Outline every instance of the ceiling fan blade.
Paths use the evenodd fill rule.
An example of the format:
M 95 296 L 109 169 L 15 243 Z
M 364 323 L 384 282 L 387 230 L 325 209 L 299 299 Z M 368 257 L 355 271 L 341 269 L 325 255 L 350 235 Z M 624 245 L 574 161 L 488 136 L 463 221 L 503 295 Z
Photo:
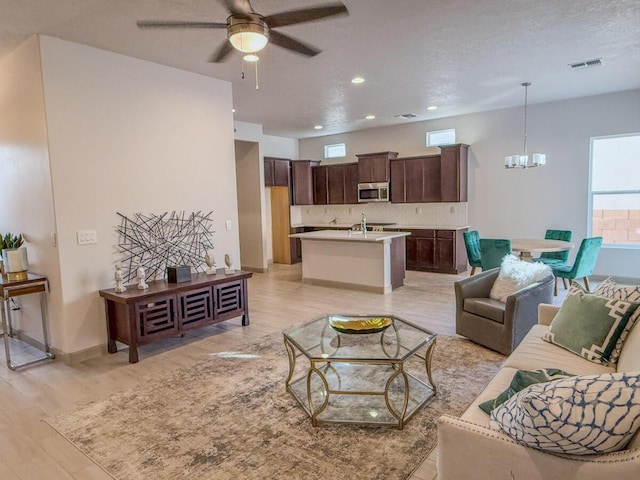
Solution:
M 274 30 L 270 30 L 269 35 L 269 39 L 270 43 L 303 55 L 311 57 L 320 53 L 322 51 L 310 45 L 304 43 L 298 40 Z
M 254 11 L 249 1 L 250 0 L 221 0 L 224 4 L 229 12 L 234 15 L 245 15 L 249 14 L 254 13 Z
M 227 23 L 209 22 L 200 22 L 178 21 L 138 21 L 137 23 L 138 27 L 143 28 L 221 28 L 227 28 Z
M 321 6 L 278 13 L 273 15 L 265 16 L 264 19 L 270 28 L 274 28 L 317 20 L 328 17 L 337 15 L 348 14 L 346 6 L 340 3 Z
M 227 59 L 229 55 L 234 49 L 230 42 L 226 39 L 219 48 L 210 56 L 208 61 L 211 63 L 218 63 L 223 62 Z

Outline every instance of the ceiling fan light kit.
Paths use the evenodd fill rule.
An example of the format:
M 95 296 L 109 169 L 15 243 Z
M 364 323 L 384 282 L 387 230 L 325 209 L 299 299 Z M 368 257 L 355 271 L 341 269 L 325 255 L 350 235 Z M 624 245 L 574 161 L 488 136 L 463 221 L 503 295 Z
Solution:
M 228 38 L 232 46 L 237 50 L 244 53 L 254 53 L 263 49 L 267 44 L 269 40 L 269 28 L 267 24 L 256 15 L 249 15 L 248 18 L 240 18 L 232 15 L 227 18 L 228 29 Z
M 263 49 L 267 44 L 271 43 L 281 48 L 309 57 L 319 54 L 321 50 L 273 29 L 287 26 L 320 20 L 330 17 L 341 15 L 348 15 L 348 9 L 340 2 L 319 6 L 292 10 L 264 16 L 254 10 L 249 0 L 219 0 L 226 8 L 229 13 L 226 23 L 193 21 L 150 21 L 144 20 L 136 22 L 139 28 L 197 28 L 226 29 L 228 41 L 224 42 L 210 58 L 210 62 L 216 63 L 225 61 L 234 49 L 244 53 L 256 53 Z

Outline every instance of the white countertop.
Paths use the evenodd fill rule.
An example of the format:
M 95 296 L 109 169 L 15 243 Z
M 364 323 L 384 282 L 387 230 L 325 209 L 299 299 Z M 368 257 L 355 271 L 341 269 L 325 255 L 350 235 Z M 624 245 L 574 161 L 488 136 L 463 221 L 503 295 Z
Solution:
M 445 230 L 458 230 L 471 228 L 469 225 L 455 226 L 440 225 L 436 226 L 435 225 L 401 224 L 394 224 L 392 225 L 384 226 L 383 229 L 396 229 L 417 230 L 422 229 Z M 355 224 L 343 224 L 340 223 L 336 224 L 295 224 L 291 225 L 291 228 L 302 228 L 306 227 L 317 228 L 350 228 Z M 368 225 L 375 225 L 375 222 L 368 222 Z
M 341 241 L 364 242 L 382 242 L 390 240 L 394 238 L 403 237 L 411 234 L 408 232 L 368 232 L 364 235 L 360 232 L 351 232 L 347 230 L 321 230 L 321 231 L 293 234 L 289 235 L 290 238 L 300 238 L 304 240 L 324 240 Z

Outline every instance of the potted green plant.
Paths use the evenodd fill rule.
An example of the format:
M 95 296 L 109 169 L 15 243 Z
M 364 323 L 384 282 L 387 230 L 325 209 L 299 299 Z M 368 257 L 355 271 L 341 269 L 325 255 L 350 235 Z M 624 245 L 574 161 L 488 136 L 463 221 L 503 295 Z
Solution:
M 20 272 L 28 270 L 28 263 L 26 249 L 20 248 L 24 242 L 24 238 L 22 234 L 14 235 L 11 233 L 6 233 L 1 239 L 1 246 L 3 265 L 2 264 L 3 273 L 11 273 Z

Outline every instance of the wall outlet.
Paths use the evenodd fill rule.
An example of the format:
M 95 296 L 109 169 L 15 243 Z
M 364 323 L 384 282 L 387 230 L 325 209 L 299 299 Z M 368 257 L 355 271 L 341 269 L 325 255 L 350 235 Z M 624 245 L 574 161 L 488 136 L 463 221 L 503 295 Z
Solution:
M 225 225 L 226 232 L 227 231 L 231 231 L 232 229 L 232 221 L 230 220 L 226 220 Z
M 348 214 L 352 215 L 351 214 L 353 213 L 353 209 L 351 207 L 349 208 L 348 209 Z
M 416 215 L 421 215 L 422 213 L 422 208 L 420 207 L 416 207 Z
M 52 247 L 57 247 L 57 236 L 55 232 L 51 232 L 50 234 L 51 244 Z
M 455 206 L 451 206 L 450 209 L 450 213 L 455 213 Z
M 77 244 L 80 245 L 97 244 L 97 234 L 95 230 L 83 230 L 81 231 L 77 231 Z

